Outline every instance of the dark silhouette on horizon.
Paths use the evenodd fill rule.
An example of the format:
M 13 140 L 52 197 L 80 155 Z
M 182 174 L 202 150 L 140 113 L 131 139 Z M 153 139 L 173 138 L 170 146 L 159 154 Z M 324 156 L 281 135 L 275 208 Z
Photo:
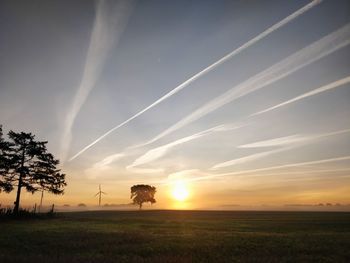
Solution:
M 14 203 L 14 214 L 18 214 L 20 203 L 21 191 L 23 187 L 29 192 L 33 194 L 38 191 L 46 191 L 55 194 L 63 194 L 66 185 L 65 176 L 57 167 L 59 160 L 54 158 L 52 154 L 48 152 L 46 147 L 47 141 L 35 141 L 35 134 L 22 132 L 18 133 L 11 130 L 8 134 L 9 141 L 6 141 L 3 137 L 2 126 L 0 126 L 0 190 L 9 193 L 13 191 L 17 187 L 16 199 Z
M 131 199 L 133 200 L 133 204 L 135 204 L 139 205 L 139 208 L 141 211 L 143 203 L 145 203 L 150 202 L 151 204 L 156 203 L 154 196 L 156 192 L 156 187 L 153 186 L 140 184 L 141 185 L 135 185 L 131 187 Z

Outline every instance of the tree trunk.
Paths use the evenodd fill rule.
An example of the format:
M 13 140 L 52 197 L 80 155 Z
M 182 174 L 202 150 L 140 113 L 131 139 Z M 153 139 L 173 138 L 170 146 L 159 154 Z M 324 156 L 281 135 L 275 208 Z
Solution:
M 143 209 L 142 208 L 142 203 L 140 203 L 139 206 L 139 210 Z
M 17 191 L 16 200 L 14 203 L 15 204 L 14 209 L 14 214 L 18 214 L 19 210 L 20 197 L 21 193 L 22 181 L 22 173 L 20 173 L 20 177 L 19 178 Z
M 14 214 L 18 214 L 19 210 L 20 198 L 22 185 L 22 181 L 24 176 L 23 170 L 24 166 L 25 154 L 25 147 L 22 152 L 21 166 L 20 170 L 21 169 L 19 178 L 18 183 L 17 193 L 16 198 L 14 209 Z
M 41 212 L 42 205 L 43 199 L 44 191 L 42 188 L 41 199 L 40 200 L 39 213 Z

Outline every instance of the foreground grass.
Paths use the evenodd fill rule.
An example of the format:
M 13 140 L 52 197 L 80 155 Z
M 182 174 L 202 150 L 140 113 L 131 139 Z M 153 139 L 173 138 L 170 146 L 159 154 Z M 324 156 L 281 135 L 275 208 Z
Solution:
M 40 219 L 9 221 L 0 222 L 0 262 L 153 262 L 293 262 L 350 262 L 350 213 L 292 212 L 231 212 L 187 211 L 147 211 L 121 212 L 102 211 L 92 212 L 61 213 L 54 219 Z

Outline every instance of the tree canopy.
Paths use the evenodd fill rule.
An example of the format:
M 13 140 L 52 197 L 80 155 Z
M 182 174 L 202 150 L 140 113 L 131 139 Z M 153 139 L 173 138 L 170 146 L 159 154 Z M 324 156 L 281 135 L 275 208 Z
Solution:
M 141 185 L 135 185 L 131 187 L 131 199 L 133 200 L 133 204 L 135 204 L 139 205 L 139 209 L 141 209 L 144 202 L 145 203 L 150 202 L 151 204 L 156 203 L 154 196 L 156 192 L 156 187 L 153 186 L 140 184 Z
M 10 192 L 17 187 L 17 191 L 14 212 L 18 212 L 20 200 L 21 190 L 23 187 L 29 192 L 34 193 L 38 191 L 47 191 L 54 194 L 63 194 L 66 185 L 65 178 L 65 174 L 61 173 L 57 167 L 59 164 L 59 160 L 54 158 L 52 154 L 48 152 L 46 147 L 47 141 L 36 141 L 35 136 L 29 133 L 9 131 L 8 135 L 9 141 L 4 140 L 1 128 L 0 133 L 0 189 L 6 192 Z
M 7 176 L 9 172 L 10 168 L 10 147 L 11 145 L 8 141 L 7 143 L 3 137 L 3 134 L 2 127 L 0 124 L 0 192 L 4 191 L 8 193 L 12 191 L 13 190 L 13 186 L 11 182 L 11 179 Z

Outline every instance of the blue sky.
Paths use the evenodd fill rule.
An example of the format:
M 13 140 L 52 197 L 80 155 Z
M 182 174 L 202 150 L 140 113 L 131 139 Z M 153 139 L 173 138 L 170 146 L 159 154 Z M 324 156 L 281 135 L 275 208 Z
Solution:
M 69 183 L 64 202 L 74 202 L 82 199 L 89 203 L 100 182 L 108 190 L 107 202 L 127 203 L 129 186 L 136 183 L 151 183 L 158 186 L 160 198 L 159 207 L 169 207 L 167 188 L 172 179 L 188 181 L 192 194 L 188 207 L 203 207 L 203 202 L 197 201 L 205 196 L 210 207 L 235 203 L 254 205 L 263 203 L 280 204 L 286 203 L 349 202 L 350 140 L 350 42 L 350 5 L 348 1 L 326 1 L 66 1 L 34 1 L 27 3 L 16 1 L 1 1 L 0 9 L 0 118 L 5 130 L 31 131 L 40 139 L 49 141 L 48 149 L 60 158 Z M 106 136 L 83 152 L 84 148 L 113 128 L 141 111 L 201 71 L 299 10 L 305 10 L 295 17 L 216 66 L 177 92 Z M 260 114 L 253 114 L 275 107 Z

